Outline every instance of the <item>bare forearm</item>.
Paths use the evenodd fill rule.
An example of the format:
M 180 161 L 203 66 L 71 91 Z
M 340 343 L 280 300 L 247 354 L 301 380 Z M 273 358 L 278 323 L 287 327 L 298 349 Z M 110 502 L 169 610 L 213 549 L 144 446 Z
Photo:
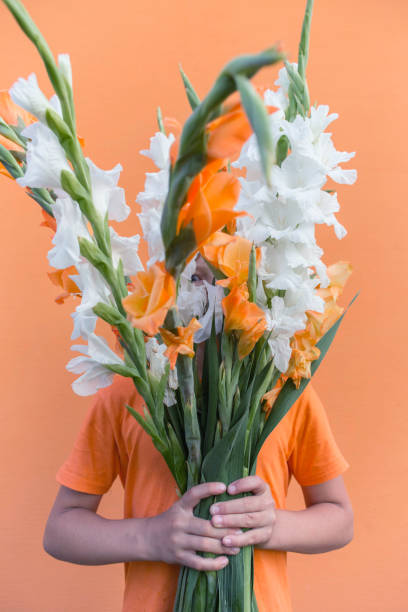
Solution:
M 50 555 L 61 560 L 84 565 L 100 565 L 145 559 L 147 555 L 144 536 L 146 519 L 139 519 L 133 518 L 116 520 L 105 518 L 85 508 L 73 508 L 66 511 L 56 518 L 46 529 L 44 536 L 44 548 Z
M 270 541 L 262 548 L 310 554 L 322 553 L 345 546 L 353 538 L 353 520 L 349 513 L 340 505 L 333 503 L 317 503 L 301 511 L 276 510 L 276 520 Z

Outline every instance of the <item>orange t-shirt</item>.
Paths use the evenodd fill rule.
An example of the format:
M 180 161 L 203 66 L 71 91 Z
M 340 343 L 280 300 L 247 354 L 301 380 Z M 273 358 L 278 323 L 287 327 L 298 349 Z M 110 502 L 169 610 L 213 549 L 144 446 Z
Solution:
M 125 402 L 141 412 L 143 402 L 131 379 L 115 375 L 112 385 L 99 391 L 94 395 L 70 455 L 57 472 L 56 479 L 59 483 L 75 490 L 92 494 L 103 494 L 107 492 L 118 474 L 124 488 L 124 518 L 154 516 L 166 510 L 178 499 L 174 481 L 168 467 L 148 436 L 125 407 Z M 310 382 L 300 397 L 267 439 L 259 455 L 256 473 L 268 483 L 271 489 L 277 508 L 284 509 L 289 482 L 293 474 L 300 485 L 313 485 L 324 482 L 343 473 L 349 466 L 336 444 L 323 405 Z M 125 562 L 125 586 L 122 612 L 172 612 L 177 584 L 179 566 L 156 562 Z M 255 590 L 259 612 L 288 612 L 292 611 L 286 565 L 286 551 L 256 550 L 254 565 Z

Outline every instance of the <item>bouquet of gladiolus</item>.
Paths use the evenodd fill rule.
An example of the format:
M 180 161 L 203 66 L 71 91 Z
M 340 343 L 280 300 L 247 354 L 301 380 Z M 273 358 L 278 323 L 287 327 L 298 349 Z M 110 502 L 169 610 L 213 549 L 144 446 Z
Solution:
M 0 94 L 0 172 L 16 180 L 41 207 L 43 223 L 54 232 L 48 261 L 56 269 L 48 276 L 63 292 L 55 299 L 59 304 L 72 296 L 80 301 L 73 314 L 74 327 L 71 339 L 83 338 L 84 342 L 71 347 L 82 354 L 68 361 L 67 370 L 82 375 L 71 385 L 78 395 L 90 395 L 111 384 L 115 373 L 132 379 L 145 404 L 144 416 L 125 405 L 150 436 L 174 476 L 180 495 L 197 483 L 215 481 L 229 482 L 255 472 L 257 457 L 264 441 L 298 398 L 325 355 L 345 312 L 336 302 L 351 271 L 350 264 L 342 261 L 328 267 L 321 260 L 323 251 L 315 242 L 315 224 L 331 225 L 339 239 L 347 233 L 334 215 L 340 209 L 335 190 L 325 188 L 328 178 L 340 184 L 353 184 L 357 172 L 339 166 L 355 154 L 337 151 L 326 128 L 337 116 L 326 106 L 310 106 L 305 73 L 307 61 L 312 2 L 307 2 L 297 63 L 288 62 L 278 48 L 272 47 L 258 54 L 238 56 L 224 67 L 206 97 L 201 101 L 183 70 L 182 77 L 192 112 L 182 128 L 175 119 L 163 118 L 158 109 L 158 130 L 143 153 L 154 161 L 159 171 L 146 174 L 145 190 L 136 197 L 142 211 L 138 214 L 149 251 L 146 268 L 137 255 L 140 236 L 121 237 L 108 222 L 125 220 L 130 212 L 118 183 L 121 165 L 103 171 L 82 153 L 83 140 L 77 135 L 69 55 L 60 53 L 57 64 L 44 38 L 18 0 L 2 0 L 41 54 L 55 93 L 49 101 L 41 91 L 34 73 Z M 253 548 L 247 545 L 219 572 L 202 572 L 182 566 L 174 610 L 249 612 L 257 609 L 253 589 Z M 284 61 L 274 88 L 253 87 L 250 80 L 262 67 Z M 115 351 L 94 331 L 98 316 L 116 335 Z M 212 499 L 203 500 L 196 509 L 196 514 L 207 519 Z M 204 280 L 197 282 L 197 271 L 205 269 Z

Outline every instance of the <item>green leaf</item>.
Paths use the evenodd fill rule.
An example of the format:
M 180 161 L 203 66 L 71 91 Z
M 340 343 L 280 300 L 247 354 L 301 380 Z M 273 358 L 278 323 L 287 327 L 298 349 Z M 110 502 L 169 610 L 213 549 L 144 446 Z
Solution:
M 252 244 L 249 261 L 248 279 L 248 283 L 249 301 L 251 302 L 255 302 L 256 298 L 257 279 L 256 264 L 256 251 L 255 246 L 256 245 Z
M 78 203 L 82 213 L 86 216 L 88 220 L 91 220 L 94 212 L 93 204 L 88 192 L 83 186 L 72 172 L 67 170 L 61 170 L 61 186 L 71 197 L 74 200 Z
M 266 421 L 258 442 L 254 456 L 256 458 L 263 444 L 271 432 L 287 413 L 292 406 L 299 397 L 311 379 L 309 378 L 303 378 L 300 383 L 298 390 L 290 377 L 282 388 L 278 396 Z M 313 361 L 311 365 L 311 376 L 313 376 L 326 354 L 336 334 L 341 322 L 347 311 L 359 294 L 359 291 L 353 298 L 341 316 L 319 341 L 316 345 L 320 350 L 319 358 Z
M 286 158 L 288 153 L 289 147 L 289 140 L 287 136 L 286 135 L 282 135 L 279 139 L 277 143 L 276 150 L 276 164 L 280 167 L 282 163 Z
M 159 107 L 157 107 L 157 111 L 156 112 L 159 131 L 166 135 L 166 134 L 163 122 L 161 108 Z
M 0 161 L 8 171 L 14 178 L 18 178 L 24 175 L 23 171 L 13 156 L 10 151 L 0 144 Z
M 50 108 L 45 111 L 45 118 L 48 126 L 54 133 L 57 137 L 60 143 L 64 150 L 68 155 L 70 159 L 74 156 L 73 142 L 75 137 L 72 133 L 69 127 L 65 122 L 55 110 Z
M 182 68 L 181 63 L 179 63 L 179 68 L 180 72 L 184 85 L 187 97 L 193 112 L 200 103 L 200 100 L 192 85 L 190 81 L 185 73 Z
M 118 364 L 113 364 L 103 364 L 106 368 L 112 371 L 121 375 L 121 376 L 133 378 L 139 374 L 137 370 L 126 365 Z
M 309 49 L 310 30 L 313 6 L 315 0 L 308 0 L 307 2 L 305 14 L 302 27 L 301 39 L 300 41 L 298 53 L 298 71 L 300 76 L 305 80 L 305 73 L 308 59 Z
M 171 424 L 168 422 L 167 428 L 170 445 L 170 451 L 173 461 L 175 479 L 182 495 L 186 491 L 187 483 L 187 479 L 186 456 L 175 432 Z
M 203 380 L 206 384 L 205 393 L 205 397 L 207 409 L 205 434 L 203 444 L 203 455 L 205 456 L 213 446 L 217 422 L 217 410 L 218 398 L 217 394 L 218 382 L 219 358 L 217 346 L 215 326 L 215 313 L 212 320 L 211 334 L 205 345 L 205 350 L 204 371 Z
M 242 104 L 247 115 L 256 137 L 258 145 L 264 177 L 268 186 L 271 186 L 270 181 L 270 173 L 274 158 L 274 149 L 272 136 L 269 123 L 269 117 L 263 101 L 248 79 L 238 73 L 234 78 L 241 97 Z
M 110 279 L 112 275 L 112 269 L 110 261 L 108 258 L 100 249 L 95 243 L 83 237 L 79 236 L 78 241 L 80 247 L 80 251 L 81 255 L 85 257 L 106 279 Z
M 167 252 L 166 267 L 173 276 L 178 276 L 181 272 L 185 265 L 185 262 L 187 258 L 195 249 L 197 245 L 192 224 L 191 224 L 181 229 L 178 235 L 177 234 L 169 246 Z

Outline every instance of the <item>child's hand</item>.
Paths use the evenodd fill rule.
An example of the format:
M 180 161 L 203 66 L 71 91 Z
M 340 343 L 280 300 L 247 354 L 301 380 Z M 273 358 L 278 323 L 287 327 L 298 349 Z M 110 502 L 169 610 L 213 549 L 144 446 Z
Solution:
M 145 538 L 146 559 L 181 564 L 195 569 L 208 571 L 221 569 L 228 564 L 228 559 L 225 555 L 237 554 L 240 549 L 232 546 L 223 546 L 221 541 L 223 537 L 229 534 L 237 533 L 237 529 L 223 529 L 215 528 L 209 520 L 195 517 L 192 510 L 202 499 L 226 492 L 226 486 L 222 483 L 211 482 L 198 485 L 191 488 L 167 511 L 157 516 L 147 519 Z M 211 553 L 222 556 L 208 558 L 198 555 L 196 551 Z
M 266 546 L 271 537 L 276 518 L 275 503 L 267 483 L 257 476 L 248 476 L 233 482 L 228 487 L 227 492 L 232 495 L 251 491 L 253 495 L 240 498 L 229 501 L 219 502 L 211 506 L 210 511 L 212 515 L 211 523 L 218 528 L 249 528 L 249 530 L 241 534 L 233 534 L 222 537 L 222 544 L 227 547 L 240 547 L 251 545 L 261 548 Z

